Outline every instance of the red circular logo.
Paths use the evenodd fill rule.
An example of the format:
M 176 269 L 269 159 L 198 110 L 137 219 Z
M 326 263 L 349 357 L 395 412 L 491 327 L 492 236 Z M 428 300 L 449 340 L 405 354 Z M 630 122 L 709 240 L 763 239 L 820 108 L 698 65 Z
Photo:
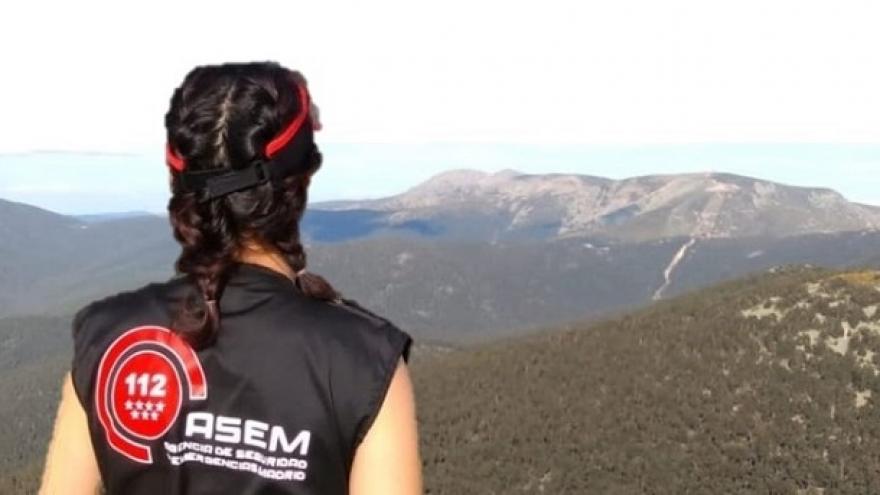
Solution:
M 155 439 L 165 434 L 175 420 L 181 406 L 181 381 L 171 361 L 161 353 L 151 350 L 145 350 L 134 353 L 124 360 L 115 374 L 111 386 L 111 397 L 114 416 L 128 433 L 147 440 Z
M 98 419 L 105 432 L 105 438 L 109 446 L 132 461 L 150 465 L 153 461 L 149 441 L 162 437 L 178 419 L 184 401 L 205 400 L 207 396 L 207 380 L 196 353 L 185 341 L 168 328 L 148 325 L 133 328 L 119 335 L 105 350 L 98 366 L 97 383 L 94 398 Z

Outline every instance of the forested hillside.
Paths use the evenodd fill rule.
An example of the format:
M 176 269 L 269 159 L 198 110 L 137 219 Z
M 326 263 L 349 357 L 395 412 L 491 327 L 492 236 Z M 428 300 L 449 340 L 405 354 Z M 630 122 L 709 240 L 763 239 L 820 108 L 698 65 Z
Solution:
M 880 493 L 880 409 L 877 405 L 880 383 L 880 273 L 869 271 L 841 272 L 791 266 L 658 303 L 636 313 L 593 324 L 574 324 L 452 351 L 436 348 L 413 359 L 412 369 L 416 390 L 427 493 L 456 495 L 501 493 L 570 494 L 696 493 L 853 494 Z M 0 493 L 28 493 L 36 483 L 57 380 L 65 363 L 59 358 L 33 361 L 0 380 L 0 394 L 19 398 L 19 403 L 0 407 L 4 422 L 17 425 L 2 441 L 15 446 L 0 485 Z
M 836 274 L 814 269 L 794 269 L 739 281 L 659 304 L 647 310 L 592 326 L 578 325 L 451 354 L 416 370 L 428 486 L 433 494 L 541 493 L 662 494 L 692 493 L 855 494 L 880 493 L 880 410 L 878 406 L 880 351 L 880 276 L 873 272 Z

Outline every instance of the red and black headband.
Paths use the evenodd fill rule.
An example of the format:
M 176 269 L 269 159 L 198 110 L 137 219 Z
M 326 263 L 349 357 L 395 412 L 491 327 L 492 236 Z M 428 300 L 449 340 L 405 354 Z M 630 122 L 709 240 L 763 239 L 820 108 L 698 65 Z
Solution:
M 284 129 L 266 145 L 264 151 L 269 160 L 245 168 L 232 170 L 228 168 L 191 171 L 186 169 L 184 158 L 175 153 L 170 143 L 166 143 L 166 161 L 169 167 L 178 172 L 184 191 L 203 191 L 199 201 L 205 201 L 237 191 L 257 186 L 265 182 L 281 178 L 296 172 L 303 172 L 307 169 L 310 152 L 314 144 L 313 138 L 314 124 L 309 118 L 310 106 L 309 95 L 303 84 L 297 84 L 297 90 L 299 97 L 300 111 Z

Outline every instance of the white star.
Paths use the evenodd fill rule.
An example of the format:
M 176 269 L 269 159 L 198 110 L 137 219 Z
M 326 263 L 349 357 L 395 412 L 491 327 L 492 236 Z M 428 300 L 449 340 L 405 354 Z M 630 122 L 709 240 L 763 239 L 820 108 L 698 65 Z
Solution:
M 128 400 L 127 400 L 124 405 L 126 410 L 131 410 L 133 406 L 133 405 L 132 401 Z
M 131 417 L 134 419 L 139 419 L 140 413 L 136 411 L 131 411 Z
M 152 411 L 153 409 L 153 403 L 148 401 L 145 405 L 146 410 L 148 411 Z
M 159 401 L 155 406 L 156 411 L 160 412 L 160 413 L 164 411 L 165 407 L 165 406 L 164 402 Z
M 141 410 L 142 409 L 144 405 L 142 401 L 138 400 L 135 404 L 137 410 Z
M 153 421 L 157 421 L 158 417 L 158 414 L 156 412 L 152 412 L 151 414 L 151 418 Z

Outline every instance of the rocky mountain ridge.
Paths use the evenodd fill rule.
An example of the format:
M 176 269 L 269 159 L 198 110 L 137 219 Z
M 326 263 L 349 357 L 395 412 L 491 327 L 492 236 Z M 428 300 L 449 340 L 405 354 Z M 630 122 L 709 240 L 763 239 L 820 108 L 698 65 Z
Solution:
M 723 173 L 708 173 L 644 176 L 618 180 L 575 174 L 525 174 L 511 170 L 489 173 L 472 170 L 453 170 L 438 175 L 398 195 L 375 200 L 334 202 L 321 206 L 335 211 L 366 210 L 386 212 L 388 225 L 402 225 L 408 222 L 434 222 L 442 226 L 469 221 L 490 227 L 498 238 L 522 236 L 572 237 L 597 236 L 626 241 L 641 241 L 671 237 L 720 238 L 763 236 L 781 237 L 795 235 L 878 229 L 880 225 L 880 208 L 851 202 L 832 189 L 790 186 L 753 178 Z M 446 230 L 456 231 L 455 225 Z

